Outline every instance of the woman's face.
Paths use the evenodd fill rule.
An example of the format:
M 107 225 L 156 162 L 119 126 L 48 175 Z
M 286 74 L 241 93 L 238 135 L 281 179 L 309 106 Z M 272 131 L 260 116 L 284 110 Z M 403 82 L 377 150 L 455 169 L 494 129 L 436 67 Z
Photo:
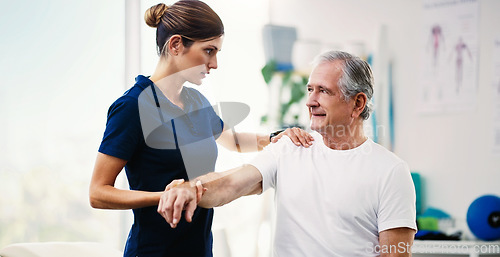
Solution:
M 178 68 L 183 79 L 193 84 L 200 85 L 207 74 L 209 74 L 211 69 L 217 69 L 217 54 L 220 50 L 222 45 L 223 38 L 222 36 L 208 41 L 195 41 L 190 47 L 186 48 L 184 47 L 182 52 L 179 54 L 178 63 Z

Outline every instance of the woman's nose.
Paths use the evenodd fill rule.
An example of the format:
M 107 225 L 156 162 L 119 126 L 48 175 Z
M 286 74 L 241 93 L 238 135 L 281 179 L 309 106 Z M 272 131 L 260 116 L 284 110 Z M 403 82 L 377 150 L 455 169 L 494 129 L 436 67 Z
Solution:
M 217 69 L 218 66 L 217 61 L 217 57 L 215 56 L 212 58 L 211 59 L 208 64 L 208 68 L 213 69 Z

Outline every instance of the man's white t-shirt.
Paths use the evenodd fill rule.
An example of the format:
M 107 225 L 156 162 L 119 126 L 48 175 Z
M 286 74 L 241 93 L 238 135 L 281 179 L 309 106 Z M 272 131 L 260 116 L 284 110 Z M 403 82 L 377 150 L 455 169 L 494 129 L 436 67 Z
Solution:
M 314 143 L 308 148 L 296 147 L 287 136 L 267 147 L 250 163 L 260 171 L 263 178 L 262 185 L 264 191 L 271 187 L 275 189 L 276 211 L 276 223 L 274 243 L 274 255 L 283 257 L 296 256 L 378 256 L 381 250 L 378 246 L 378 233 L 385 230 L 400 227 L 408 227 L 416 230 L 415 192 L 409 169 L 406 163 L 391 152 L 369 139 L 356 148 L 348 150 L 334 150 L 326 146 L 321 135 L 313 131 Z

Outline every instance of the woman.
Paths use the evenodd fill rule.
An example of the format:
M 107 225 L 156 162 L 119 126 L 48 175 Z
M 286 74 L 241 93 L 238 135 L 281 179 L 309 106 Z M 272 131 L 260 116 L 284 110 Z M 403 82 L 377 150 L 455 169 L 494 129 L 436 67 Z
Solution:
M 222 22 L 216 13 L 205 3 L 195 0 L 182 0 L 170 6 L 159 4 L 148 9 L 145 14 L 146 24 L 157 29 L 156 45 L 160 56 L 156 69 L 149 78 L 141 75 L 136 78 L 136 84 L 112 104 L 108 111 L 108 118 L 106 128 L 96 161 L 89 191 L 91 206 L 95 208 L 110 209 L 133 209 L 134 221 L 125 247 L 124 256 L 212 256 L 212 239 L 211 228 L 213 209 L 197 208 L 191 221 L 182 220 L 173 230 L 156 211 L 160 197 L 167 184 L 176 179 L 188 179 L 213 170 L 217 156 L 216 142 L 231 150 L 248 151 L 257 140 L 259 149 L 270 143 L 269 135 L 257 135 L 249 133 L 232 133 L 215 112 L 205 97 L 195 89 L 183 86 L 186 81 L 200 86 L 203 78 L 212 70 L 217 68 L 217 53 L 221 49 L 224 30 Z M 299 129 L 295 128 L 284 131 L 297 145 L 309 146 L 311 140 L 310 135 Z M 121 190 L 114 187 L 115 179 L 124 166 L 131 190 Z

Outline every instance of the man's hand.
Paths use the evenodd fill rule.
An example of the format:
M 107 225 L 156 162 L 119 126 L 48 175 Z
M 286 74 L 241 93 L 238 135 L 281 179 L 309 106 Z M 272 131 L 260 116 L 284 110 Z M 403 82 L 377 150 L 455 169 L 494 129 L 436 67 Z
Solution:
M 175 228 L 180 220 L 182 211 L 185 210 L 185 218 L 187 222 L 192 222 L 192 217 L 199 201 L 200 201 L 204 191 L 206 191 L 199 180 L 195 183 L 191 182 L 186 182 L 182 179 L 172 181 L 169 185 L 166 186 L 165 190 L 160 199 L 157 210 L 160 215 L 169 223 L 172 228 Z
M 301 145 L 305 147 L 310 147 L 308 146 L 312 145 L 312 141 L 314 141 L 314 139 L 309 133 L 304 130 L 297 127 L 292 127 L 294 128 L 288 128 L 276 136 L 272 137 L 271 142 L 271 143 L 275 143 L 284 135 L 288 136 L 292 141 L 295 145 L 299 146 Z

